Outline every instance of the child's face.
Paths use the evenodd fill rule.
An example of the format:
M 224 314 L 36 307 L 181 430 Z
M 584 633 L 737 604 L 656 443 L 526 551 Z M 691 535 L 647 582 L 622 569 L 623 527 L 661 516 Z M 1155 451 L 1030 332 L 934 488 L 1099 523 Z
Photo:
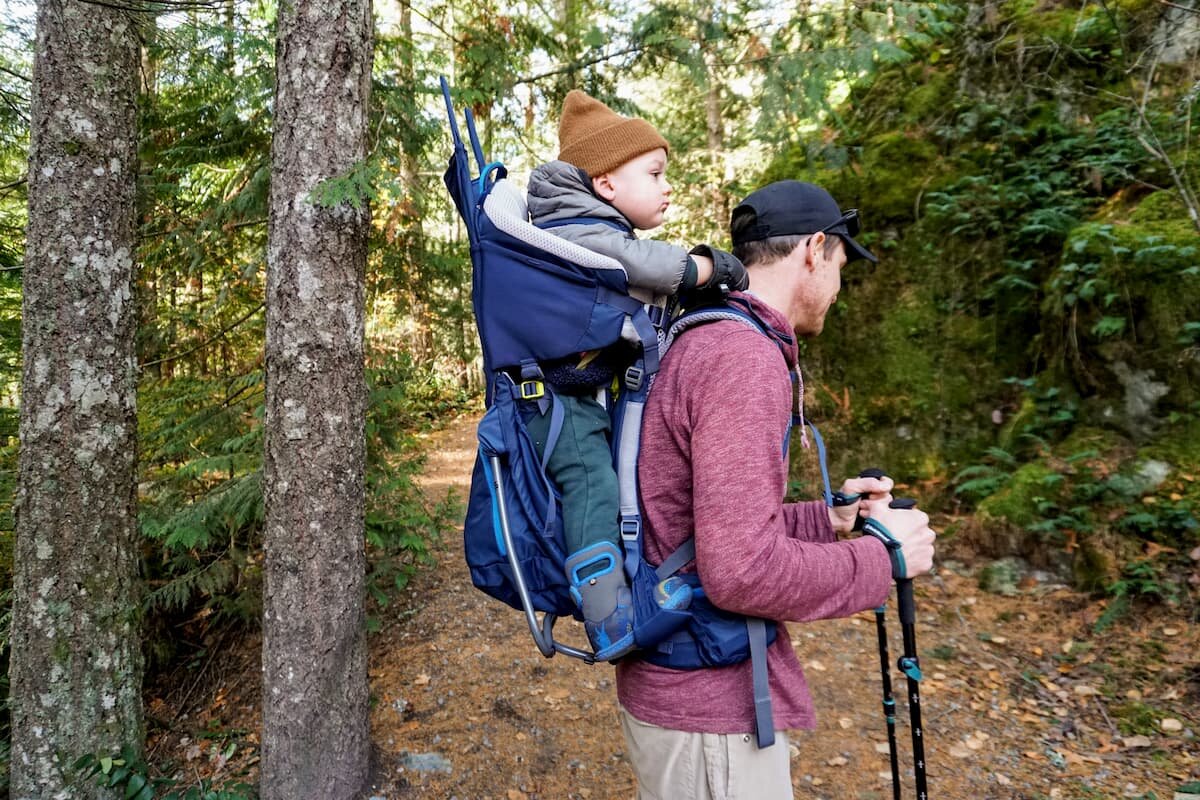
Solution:
M 662 224 L 667 209 L 672 188 L 665 176 L 667 153 L 663 148 L 659 148 L 636 157 L 608 173 L 592 180 L 597 194 L 610 203 L 629 219 L 635 228 L 642 230 L 655 228 Z

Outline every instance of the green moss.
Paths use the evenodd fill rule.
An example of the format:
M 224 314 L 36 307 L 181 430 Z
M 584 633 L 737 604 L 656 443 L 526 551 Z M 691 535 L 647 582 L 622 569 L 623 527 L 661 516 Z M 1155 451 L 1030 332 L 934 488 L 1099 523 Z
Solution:
M 862 161 L 863 186 L 860 193 L 874 214 L 889 220 L 914 218 L 914 202 L 918 193 L 936 179 L 940 173 L 938 148 L 918 131 L 904 131 L 880 134 L 868 140 L 863 148 Z
M 1055 447 L 1055 452 L 1067 458 L 1086 451 L 1093 451 L 1108 459 L 1112 451 L 1123 445 L 1125 441 L 1121 435 L 1112 430 L 1080 425 L 1074 429 L 1062 442 Z M 1116 456 L 1110 456 L 1114 461 Z
M 957 93 L 956 78 L 947 71 L 929 69 L 923 65 L 918 65 L 921 72 L 917 78 L 918 84 L 907 91 L 904 96 L 904 115 L 907 122 L 917 124 L 935 118 L 944 113 L 947 107 L 954 99 Z
M 1080 362 L 1093 375 L 1106 376 L 1114 362 L 1123 361 L 1168 382 L 1171 392 L 1165 400 L 1166 408 L 1185 409 L 1196 397 L 1195 377 L 1200 374 L 1194 358 L 1184 357 L 1188 343 L 1180 340 L 1186 324 L 1200 317 L 1200 238 L 1185 216 L 1173 214 L 1170 198 L 1151 196 L 1136 209 L 1128 222 L 1088 222 L 1073 229 L 1064 246 L 1062 260 L 1044 282 L 1043 329 L 1049 332 L 1051 348 L 1077 352 Z M 1124 390 L 1110 373 L 1099 385 L 1100 394 L 1117 398 Z
M 1157 721 L 1165 715 L 1156 709 L 1141 702 L 1133 702 L 1117 706 L 1113 710 L 1113 715 L 1120 731 L 1125 735 L 1146 734 L 1152 734 L 1157 732 Z
M 982 501 L 978 506 L 977 515 L 981 522 L 1002 521 L 1024 529 L 1040 519 L 1037 512 L 1037 503 L 1048 495 L 1047 481 L 1057 474 L 1039 461 L 1023 465 L 1013 474 L 1004 488 Z
M 1119 575 L 1111 554 L 1089 539 L 1085 539 L 1075 553 L 1072 563 L 1072 575 L 1075 588 L 1081 591 L 1097 593 L 1103 593 Z
M 1167 191 L 1158 191 L 1147 196 L 1138 203 L 1129 216 L 1129 222 L 1136 225 L 1149 225 L 1155 223 L 1170 223 L 1172 227 L 1176 227 L 1180 222 L 1187 224 L 1186 208 L 1176 193 Z
M 1152 459 L 1165 461 L 1174 465 L 1182 471 L 1191 472 L 1200 470 L 1200 419 L 1186 419 L 1173 426 L 1151 444 L 1138 451 L 1138 459 Z
M 1044 38 L 1064 42 L 1069 41 L 1077 47 L 1116 39 L 1117 34 L 1103 8 L 1095 5 L 1089 5 L 1081 9 L 1065 4 L 1057 8 L 1049 7 L 1045 0 L 1015 0 L 1006 4 L 1007 15 L 1013 25 L 1009 39 L 1019 36 L 1030 38 Z

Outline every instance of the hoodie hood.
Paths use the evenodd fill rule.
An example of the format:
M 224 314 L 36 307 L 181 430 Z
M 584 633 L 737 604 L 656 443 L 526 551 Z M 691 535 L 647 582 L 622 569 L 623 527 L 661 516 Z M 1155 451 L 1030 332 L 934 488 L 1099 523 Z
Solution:
M 538 225 L 563 220 L 583 217 L 613 221 L 632 232 L 632 227 L 627 219 L 615 208 L 595 195 L 590 180 L 585 172 L 576 166 L 560 160 L 554 160 L 535 168 L 531 174 L 528 183 L 527 203 L 532 223 Z

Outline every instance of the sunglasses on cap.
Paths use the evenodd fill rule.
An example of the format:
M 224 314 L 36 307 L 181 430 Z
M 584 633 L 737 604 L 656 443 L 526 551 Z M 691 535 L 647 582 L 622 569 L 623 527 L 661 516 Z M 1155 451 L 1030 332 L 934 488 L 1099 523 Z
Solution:
M 858 209 L 851 208 L 844 212 L 838 219 L 814 232 L 814 233 L 829 233 L 835 228 L 841 226 L 845 226 L 845 235 L 852 237 L 857 236 L 860 230 L 860 219 Z

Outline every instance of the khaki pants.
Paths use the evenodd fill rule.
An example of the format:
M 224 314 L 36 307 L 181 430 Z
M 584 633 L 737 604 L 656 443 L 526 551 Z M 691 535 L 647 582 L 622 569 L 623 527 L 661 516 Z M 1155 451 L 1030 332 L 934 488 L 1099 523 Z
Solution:
M 622 708 L 620 714 L 630 761 L 638 781 L 637 800 L 793 800 L 790 772 L 789 746 L 786 734 L 777 731 L 774 746 L 759 750 L 752 735 L 736 734 L 704 734 L 670 730 L 639 721 Z

